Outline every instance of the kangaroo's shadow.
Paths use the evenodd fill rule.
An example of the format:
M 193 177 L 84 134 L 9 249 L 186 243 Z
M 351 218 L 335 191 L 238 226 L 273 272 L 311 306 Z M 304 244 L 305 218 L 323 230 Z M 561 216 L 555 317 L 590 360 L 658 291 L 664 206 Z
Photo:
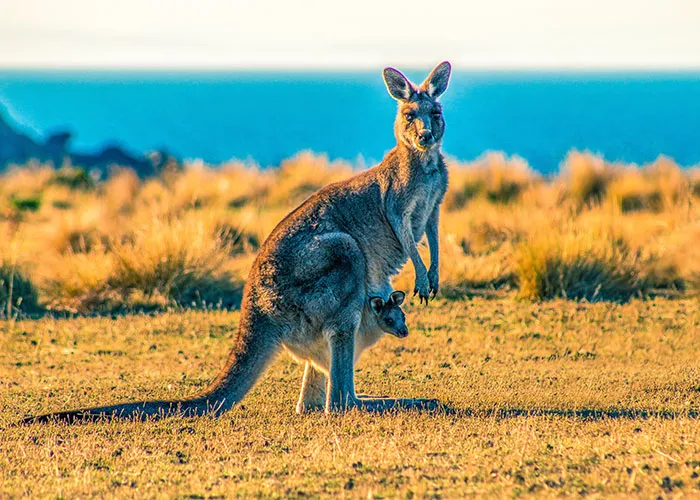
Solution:
M 422 411 L 429 411 L 459 418 L 489 418 L 504 419 L 526 417 L 559 417 L 589 421 L 611 419 L 645 420 L 650 419 L 674 419 L 679 418 L 700 419 L 700 410 L 693 409 L 680 411 L 664 410 L 656 410 L 640 408 L 628 408 L 620 407 L 603 409 L 595 408 L 569 409 L 549 408 L 534 409 L 514 408 L 503 408 L 481 409 L 460 408 L 444 403 L 438 403 L 437 407 L 423 409 Z
M 559 408 L 535 408 L 529 409 L 514 407 L 476 409 L 459 407 L 444 403 L 437 399 L 391 398 L 384 396 L 375 397 L 369 396 L 370 400 L 387 402 L 383 407 L 378 407 L 378 411 L 407 411 L 449 416 L 459 418 L 489 418 L 504 419 L 526 417 L 558 417 L 591 421 L 594 420 L 613 419 L 644 420 L 651 419 L 674 419 L 679 418 L 700 419 L 700 409 L 691 409 L 679 411 L 626 407 L 565 409 Z M 358 395 L 362 398 L 369 398 L 365 395 Z

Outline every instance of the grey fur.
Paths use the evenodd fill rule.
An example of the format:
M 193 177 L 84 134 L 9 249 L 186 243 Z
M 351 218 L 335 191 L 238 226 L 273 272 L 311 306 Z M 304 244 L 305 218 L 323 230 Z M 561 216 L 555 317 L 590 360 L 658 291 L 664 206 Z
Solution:
M 308 199 L 281 221 L 263 244 L 255 260 L 244 289 L 238 338 L 223 369 L 209 387 L 194 397 L 179 401 L 159 401 L 123 404 L 31 417 L 23 422 L 47 421 L 54 418 L 69 421 L 88 418 L 220 414 L 242 399 L 277 353 L 284 348 L 306 364 L 300 403 L 321 404 L 316 399 L 325 392 L 323 403 L 327 412 L 356 408 L 379 411 L 396 407 L 434 407 L 437 402 L 430 400 L 362 399 L 356 396 L 354 382 L 354 364 L 364 350 L 384 335 L 368 305 L 369 296 L 390 297 L 390 280 L 410 258 L 416 275 L 414 292 L 422 303 L 438 293 L 438 229 L 439 207 L 447 187 L 447 170 L 440 148 L 445 126 L 440 105 L 435 99 L 447 86 L 451 66 L 445 62 L 437 66 L 421 86 L 415 86 L 397 70 L 386 68 L 384 75 L 390 95 L 400 100 L 395 129 L 397 144 L 378 165 L 343 181 L 326 186 Z M 430 247 L 430 269 L 426 269 L 416 247 L 425 233 Z
M 406 297 L 403 291 L 393 291 L 387 301 L 380 297 L 374 296 L 369 299 L 370 308 L 374 314 L 375 319 L 379 328 L 384 332 L 399 338 L 405 338 L 408 334 L 408 329 L 405 322 L 405 315 L 400 306 Z

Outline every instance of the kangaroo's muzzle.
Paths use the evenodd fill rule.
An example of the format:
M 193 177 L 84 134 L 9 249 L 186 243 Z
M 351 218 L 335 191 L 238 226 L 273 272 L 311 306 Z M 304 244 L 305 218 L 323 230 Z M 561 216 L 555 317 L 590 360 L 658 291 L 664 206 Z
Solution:
M 403 327 L 395 331 L 391 332 L 392 335 L 398 338 L 405 338 L 408 336 L 409 332 L 407 327 Z

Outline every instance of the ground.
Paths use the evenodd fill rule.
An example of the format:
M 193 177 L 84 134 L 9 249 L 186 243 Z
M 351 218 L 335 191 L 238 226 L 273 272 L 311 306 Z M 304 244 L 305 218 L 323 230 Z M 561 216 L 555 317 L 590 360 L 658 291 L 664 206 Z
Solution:
M 238 312 L 190 311 L 109 318 L 45 319 L 5 323 L 0 354 L 0 497 L 163 497 L 204 498 L 220 496 L 309 497 L 456 497 L 470 495 L 634 494 L 642 497 L 700 495 L 700 309 L 697 299 L 633 301 L 627 304 L 583 304 L 566 301 L 524 303 L 510 297 L 494 300 L 438 301 L 425 308 L 414 303 L 406 307 L 411 333 L 407 339 L 385 338 L 362 358 L 356 373 L 358 391 L 373 394 L 438 397 L 447 407 L 436 413 L 295 415 L 294 408 L 303 368 L 282 355 L 242 404 L 218 419 L 172 419 L 155 422 L 109 422 L 70 426 L 56 424 L 7 427 L 26 414 L 118 401 L 187 396 L 206 384 L 222 364 L 237 328 Z

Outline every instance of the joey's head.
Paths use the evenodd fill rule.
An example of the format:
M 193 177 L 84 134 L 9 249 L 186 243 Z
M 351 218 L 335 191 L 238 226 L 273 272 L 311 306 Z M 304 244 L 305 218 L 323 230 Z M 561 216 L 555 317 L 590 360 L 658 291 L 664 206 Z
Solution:
M 404 312 L 400 307 L 404 300 L 405 296 L 404 292 L 400 291 L 393 291 L 388 300 L 384 301 L 381 297 L 372 297 L 369 302 L 372 310 L 374 313 L 378 324 L 382 331 L 399 338 L 404 338 L 408 336 L 408 329 L 406 325 Z
M 398 141 L 411 149 L 424 153 L 440 147 L 445 128 L 441 105 L 437 101 L 438 97 L 444 93 L 448 86 L 451 70 L 450 62 L 443 62 L 436 66 L 424 82 L 419 87 L 413 84 L 399 71 L 390 67 L 384 69 L 383 77 L 390 95 L 399 102 L 398 113 L 395 123 L 395 134 Z

